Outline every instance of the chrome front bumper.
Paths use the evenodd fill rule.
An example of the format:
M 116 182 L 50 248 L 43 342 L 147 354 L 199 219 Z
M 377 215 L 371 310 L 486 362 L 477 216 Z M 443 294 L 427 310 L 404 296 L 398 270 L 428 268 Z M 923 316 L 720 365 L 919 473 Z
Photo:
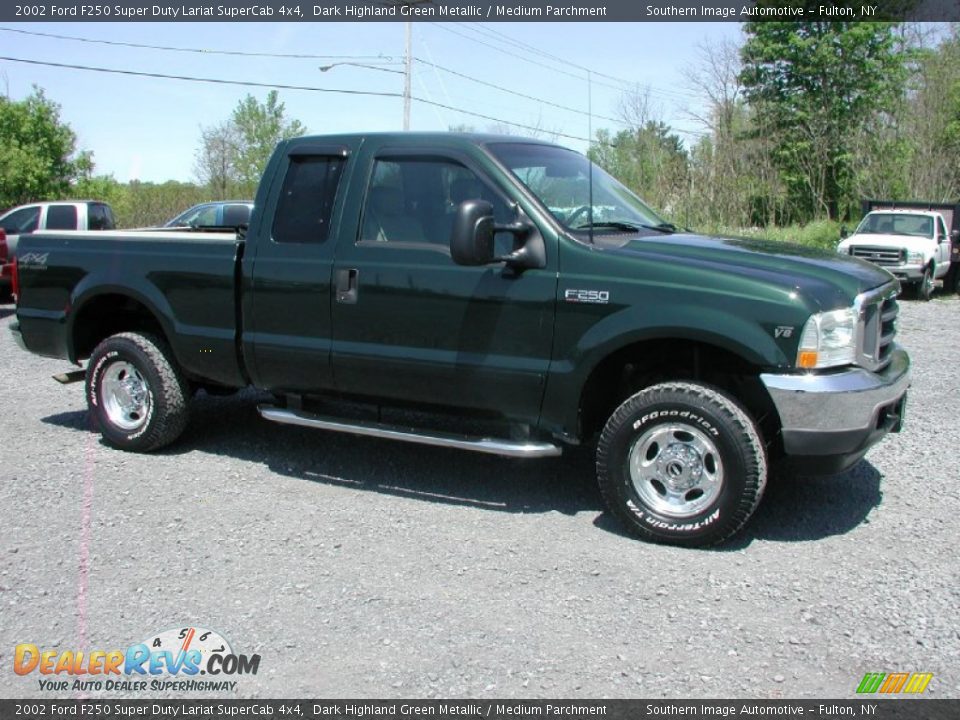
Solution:
M 876 374 L 861 368 L 853 368 L 832 374 L 760 374 L 780 417 L 784 449 L 788 455 L 842 455 L 861 454 L 886 433 L 900 431 L 907 390 L 910 384 L 910 362 L 908 353 L 895 346 L 888 366 Z
M 900 266 L 881 266 L 886 270 L 892 274 L 900 280 L 908 282 L 918 282 L 922 279 L 925 268 L 925 265 L 904 265 Z

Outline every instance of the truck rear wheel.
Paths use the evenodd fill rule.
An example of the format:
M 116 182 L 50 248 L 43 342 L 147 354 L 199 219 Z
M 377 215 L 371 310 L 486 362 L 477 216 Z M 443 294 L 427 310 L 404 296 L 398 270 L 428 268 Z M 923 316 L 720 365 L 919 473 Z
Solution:
M 691 547 L 717 544 L 737 532 L 747 521 L 761 500 L 767 476 L 766 454 L 754 422 L 738 403 L 716 388 L 689 382 L 668 382 L 649 387 L 628 398 L 611 416 L 602 431 L 597 450 L 597 472 L 600 489 L 607 508 L 634 534 L 648 541 Z
M 130 332 L 113 335 L 101 342 L 91 356 L 87 369 L 86 392 L 89 411 L 104 439 L 117 448 L 140 452 L 156 450 L 176 440 L 186 427 L 189 414 L 188 389 L 165 343 L 151 335 Z
M 960 263 L 955 262 L 952 263 L 948 272 L 943 279 L 943 289 L 945 293 L 960 293 Z

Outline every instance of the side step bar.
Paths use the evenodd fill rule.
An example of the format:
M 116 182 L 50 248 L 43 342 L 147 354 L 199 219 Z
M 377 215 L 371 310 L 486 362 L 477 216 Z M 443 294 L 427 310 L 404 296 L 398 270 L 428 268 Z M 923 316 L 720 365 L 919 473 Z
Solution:
M 561 448 L 549 442 L 518 441 L 457 435 L 434 431 L 427 432 L 372 422 L 346 422 L 336 418 L 317 415 L 297 410 L 280 408 L 269 405 L 258 405 L 258 412 L 264 418 L 271 421 L 313 428 L 443 447 L 455 448 L 511 457 L 528 458 L 552 457 L 561 455 Z

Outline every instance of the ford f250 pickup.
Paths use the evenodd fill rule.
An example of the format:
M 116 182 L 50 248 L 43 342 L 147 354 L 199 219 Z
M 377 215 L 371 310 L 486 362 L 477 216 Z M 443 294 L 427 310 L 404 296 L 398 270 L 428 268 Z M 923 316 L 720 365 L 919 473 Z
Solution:
M 610 512 L 641 539 L 690 546 L 718 543 L 736 533 L 756 509 L 771 471 L 837 472 L 858 461 L 878 439 L 900 429 L 909 380 L 909 356 L 895 344 L 898 283 L 888 272 L 855 258 L 776 243 L 697 236 L 667 223 L 624 186 L 573 151 L 540 141 L 481 135 L 404 133 L 306 137 L 283 142 L 268 162 L 247 231 L 190 238 L 163 232 L 38 233 L 22 238 L 16 281 L 19 299 L 13 333 L 26 350 L 87 365 L 63 378 L 84 380 L 89 411 L 107 443 L 125 450 L 150 451 L 175 441 L 187 426 L 191 395 L 201 387 L 216 392 L 254 386 L 276 397 L 259 414 L 276 422 L 525 458 L 558 456 L 564 446 L 595 443 L 599 489 Z
M 946 293 L 957 291 L 958 266 L 960 262 L 960 205 L 939 203 L 905 202 L 868 200 L 863 203 L 864 217 L 853 234 L 841 240 L 837 251 L 867 260 L 882 267 L 898 278 L 903 286 L 912 287 L 914 297 L 927 302 L 932 295 L 935 280 L 941 280 Z

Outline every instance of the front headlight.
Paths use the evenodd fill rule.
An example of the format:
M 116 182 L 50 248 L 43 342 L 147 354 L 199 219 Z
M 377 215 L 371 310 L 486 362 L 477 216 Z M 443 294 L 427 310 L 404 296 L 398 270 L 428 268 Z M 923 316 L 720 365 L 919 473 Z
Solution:
M 856 356 L 856 336 L 857 316 L 853 308 L 846 308 L 812 315 L 803 327 L 797 357 L 797 366 L 806 369 L 814 369 L 853 364 Z
M 924 256 L 922 252 L 908 251 L 907 254 L 907 262 L 910 264 L 922 264 L 924 260 Z

